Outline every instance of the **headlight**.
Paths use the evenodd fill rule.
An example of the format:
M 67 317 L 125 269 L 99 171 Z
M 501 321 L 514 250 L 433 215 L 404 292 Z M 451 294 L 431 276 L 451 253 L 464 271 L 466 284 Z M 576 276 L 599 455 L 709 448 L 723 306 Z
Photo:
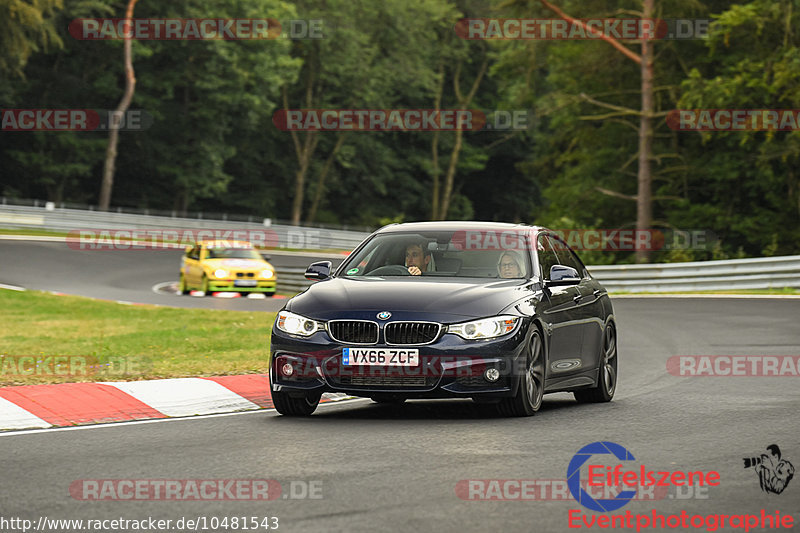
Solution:
M 278 315 L 276 322 L 277 328 L 287 333 L 296 335 L 309 336 L 319 330 L 325 329 L 323 323 L 286 311 L 282 311 Z
M 259 274 L 263 277 L 266 278 L 270 278 L 272 277 L 274 273 L 273 271 L 269 269 L 265 269 Z
M 214 276 L 218 278 L 224 278 L 228 276 L 228 271 L 227 271 L 223 269 L 218 269 L 214 271 Z
M 447 332 L 455 334 L 467 340 L 495 338 L 505 335 L 513 331 L 519 321 L 519 317 L 509 316 L 500 316 L 496 317 L 488 318 L 448 326 Z

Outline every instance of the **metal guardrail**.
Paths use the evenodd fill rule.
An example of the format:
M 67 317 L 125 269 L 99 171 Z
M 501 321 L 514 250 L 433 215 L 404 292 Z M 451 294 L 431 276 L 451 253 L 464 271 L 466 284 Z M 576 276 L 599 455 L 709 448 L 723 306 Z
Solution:
M 302 292 L 314 282 L 306 280 L 304 276 L 305 268 L 276 268 L 278 277 L 277 286 L 277 290 L 280 292 Z
M 248 231 L 267 236 L 267 242 L 275 242 L 279 248 L 351 250 L 368 236 L 367 232 L 265 223 L 187 218 L 71 209 L 8 205 L 0 205 L 0 227 L 32 229 L 68 232 L 86 230 L 191 230 Z
M 589 271 L 611 292 L 679 292 L 782 288 L 800 288 L 800 256 L 781 257 L 659 264 L 638 265 L 588 266 Z M 288 292 L 298 292 L 306 289 L 312 282 L 304 279 L 305 268 L 278 268 L 278 289 Z
M 164 230 L 243 230 L 269 233 L 275 237 L 279 248 L 351 250 L 367 236 L 367 232 L 260 223 L 93 211 L 67 208 L 0 205 L 0 227 L 64 231 L 115 229 Z M 678 263 L 638 265 L 589 266 L 589 270 L 612 292 L 644 292 L 714 291 L 740 289 L 800 288 L 800 256 Z M 302 291 L 312 283 L 303 276 L 304 268 L 279 269 L 278 289 L 287 292 Z
M 588 267 L 591 273 L 610 291 L 651 292 L 712 291 L 746 289 L 795 288 L 800 287 L 800 256 L 785 256 L 779 257 L 641 265 L 624 265 Z

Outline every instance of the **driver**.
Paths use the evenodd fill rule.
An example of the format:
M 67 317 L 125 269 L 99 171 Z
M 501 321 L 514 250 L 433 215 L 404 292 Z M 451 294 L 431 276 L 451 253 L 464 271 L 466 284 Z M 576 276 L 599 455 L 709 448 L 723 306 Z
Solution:
M 410 244 L 406 247 L 405 260 L 405 265 L 411 275 L 421 275 L 423 271 L 426 271 L 431 259 L 431 252 L 427 248 L 427 243 L 423 241 Z

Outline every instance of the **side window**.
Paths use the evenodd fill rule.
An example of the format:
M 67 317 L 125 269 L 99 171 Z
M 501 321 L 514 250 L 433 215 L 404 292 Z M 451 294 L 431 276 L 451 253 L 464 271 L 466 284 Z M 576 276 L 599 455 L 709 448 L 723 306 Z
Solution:
M 539 264 L 543 279 L 549 280 L 550 272 L 550 268 L 554 265 L 558 264 L 558 258 L 550 243 L 550 239 L 545 235 L 539 235 L 537 238 L 537 253 Z
M 199 258 L 199 249 L 200 249 L 199 245 L 192 248 L 187 255 L 189 256 L 187 257 L 191 259 L 198 260 Z
M 556 254 L 558 258 L 559 264 L 573 268 L 579 273 L 580 277 L 586 277 L 585 267 L 575 254 L 564 241 L 556 237 L 551 237 Z

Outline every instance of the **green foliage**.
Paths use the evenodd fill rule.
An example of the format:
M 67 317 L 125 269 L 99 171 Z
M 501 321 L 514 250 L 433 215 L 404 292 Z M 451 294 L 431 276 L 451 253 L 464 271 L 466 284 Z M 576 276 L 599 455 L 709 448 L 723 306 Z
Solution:
M 465 41 L 452 28 L 461 17 L 555 17 L 537 0 L 296 0 L 190 0 L 180 3 L 139 0 L 136 17 L 322 19 L 324 39 L 249 41 L 135 41 L 133 47 L 137 86 L 131 109 L 143 109 L 155 119 L 148 131 L 121 132 L 113 204 L 179 210 L 220 211 L 280 219 L 290 218 L 298 161 L 292 136 L 275 128 L 271 115 L 283 106 L 284 87 L 290 108 L 432 109 L 441 82 L 443 109 L 459 106 L 456 85 L 466 94 L 485 60 L 489 67 L 469 107 L 484 110 L 532 110 L 535 115 L 527 130 L 466 132 L 454 180 L 449 218 L 537 223 L 558 229 L 631 228 L 636 218 L 635 205 L 640 95 L 640 66 L 603 41 Z M 714 18 L 707 39 L 655 42 L 656 112 L 653 163 L 653 222 L 658 228 L 712 231 L 721 241 L 709 249 L 660 251 L 651 260 L 679 261 L 800 253 L 800 132 L 680 132 L 669 129 L 662 114 L 678 108 L 800 109 L 800 0 L 668 0 L 656 3 L 658 18 Z M 123 3 L 111 0 L 8 0 L 0 5 L 0 107 L 113 109 L 124 88 L 121 41 L 76 41 L 65 31 L 74 17 L 122 17 Z M 303 210 L 307 212 L 317 192 L 321 193 L 317 222 L 378 226 L 391 221 L 423 220 L 430 217 L 433 185 L 432 132 L 350 132 L 331 161 L 324 186 L 317 181 L 341 134 L 322 131 L 308 169 Z M 107 135 L 100 133 L 5 133 L 0 151 L 0 193 L 18 196 L 96 202 Z M 630 17 L 642 9 L 641 0 L 551 0 L 574 17 Z M 438 135 L 439 175 L 443 179 L 456 136 L 447 131 Z M 582 252 L 585 262 L 599 264 L 633 260 L 629 253 Z M 617 115 L 597 102 L 632 110 Z M 625 43 L 632 52 L 640 51 L 636 43 Z
M 0 4 L 0 77 L 12 76 L 21 77 L 26 63 L 31 54 L 38 51 L 61 46 L 62 42 L 53 23 L 53 17 L 56 11 L 63 7 L 63 0 L 3 0 Z

